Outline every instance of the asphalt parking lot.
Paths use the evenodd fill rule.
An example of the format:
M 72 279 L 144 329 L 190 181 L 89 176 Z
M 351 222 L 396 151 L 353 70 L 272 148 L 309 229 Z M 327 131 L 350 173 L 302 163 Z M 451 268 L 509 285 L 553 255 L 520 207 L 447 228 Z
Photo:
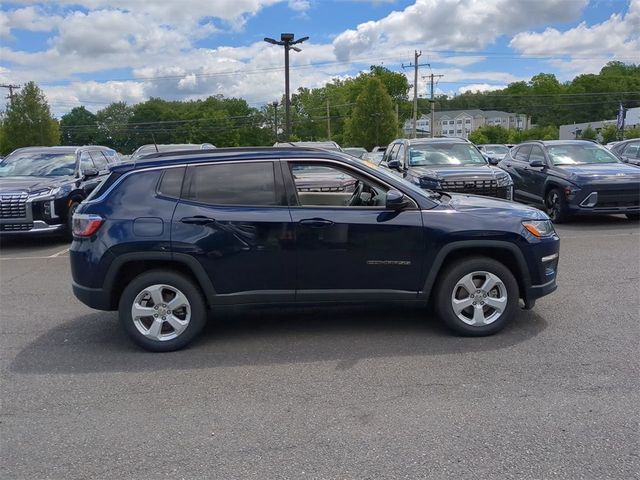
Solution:
M 459 338 L 446 332 L 427 309 L 389 308 L 342 308 L 233 313 L 215 320 L 192 348 L 168 354 L 150 354 L 135 347 L 120 330 L 115 313 L 95 312 L 76 301 L 71 292 L 67 245 L 63 240 L 2 241 L 0 252 L 2 414 L 1 418 L 1 479 L 172 478 L 293 478 L 328 479 L 515 478 L 620 479 L 639 478 L 639 453 L 640 227 L 620 216 L 581 220 L 557 228 L 562 238 L 559 289 L 496 336 L 484 338 Z

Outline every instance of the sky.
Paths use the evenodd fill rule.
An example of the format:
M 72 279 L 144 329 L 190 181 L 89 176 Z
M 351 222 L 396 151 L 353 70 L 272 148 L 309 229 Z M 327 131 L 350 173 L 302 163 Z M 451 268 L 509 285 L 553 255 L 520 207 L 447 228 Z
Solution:
M 152 97 L 167 99 L 195 99 L 219 94 L 228 97 L 240 97 L 257 107 L 280 98 L 284 91 L 283 48 L 263 42 L 263 37 L 279 38 L 281 32 L 295 33 L 296 38 L 308 36 L 299 53 L 291 52 L 291 89 L 320 87 L 333 78 L 353 77 L 374 63 L 406 74 L 413 84 L 413 70 L 407 67 L 413 60 L 414 50 L 422 51 L 418 94 L 428 96 L 426 74 L 441 74 L 435 91 L 453 95 L 469 90 L 484 91 L 501 88 L 514 81 L 527 80 L 539 72 L 554 73 L 562 82 L 582 73 L 597 73 L 608 60 L 640 64 L 640 0 L 197 0 L 20 0 L 3 2 L 0 7 L 0 83 L 22 84 L 33 79 L 44 90 L 54 115 L 59 116 L 82 104 L 93 112 L 117 100 L 134 104 Z

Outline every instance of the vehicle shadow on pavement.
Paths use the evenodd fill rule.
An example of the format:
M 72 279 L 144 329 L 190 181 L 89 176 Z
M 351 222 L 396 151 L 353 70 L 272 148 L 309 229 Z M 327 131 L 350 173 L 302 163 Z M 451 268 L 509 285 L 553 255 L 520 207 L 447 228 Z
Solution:
M 224 318 L 212 319 L 203 333 L 190 347 L 176 352 L 156 354 L 143 351 L 130 341 L 120 327 L 115 313 L 98 313 L 82 316 L 46 332 L 18 353 L 10 367 L 12 372 L 29 374 L 151 371 L 171 369 L 196 369 L 235 366 L 280 364 L 325 361 L 338 361 L 337 369 L 349 369 L 361 359 L 420 355 L 425 356 L 498 350 L 524 342 L 534 337 L 547 327 L 547 321 L 531 311 L 521 311 L 516 319 L 500 333 L 490 337 L 470 338 L 455 336 L 445 329 L 430 311 L 424 308 L 400 307 L 344 307 L 289 309 L 271 309 L 264 311 L 225 312 Z
M 70 246 L 71 242 L 70 240 L 62 236 L 53 236 L 27 237 L 29 236 L 19 237 L 0 237 L 0 250 L 7 253 L 12 253 L 16 251 L 30 251 L 35 250 L 37 251 L 44 248 L 60 246 L 60 248 L 64 248 L 66 246 Z
M 591 231 L 606 231 L 612 228 L 629 230 L 629 232 L 636 230 L 640 227 L 640 223 L 636 221 L 632 221 L 628 219 L 623 215 L 595 215 L 589 216 L 585 215 L 583 216 L 574 216 L 569 222 L 554 226 L 561 232 L 580 232 L 587 228 Z

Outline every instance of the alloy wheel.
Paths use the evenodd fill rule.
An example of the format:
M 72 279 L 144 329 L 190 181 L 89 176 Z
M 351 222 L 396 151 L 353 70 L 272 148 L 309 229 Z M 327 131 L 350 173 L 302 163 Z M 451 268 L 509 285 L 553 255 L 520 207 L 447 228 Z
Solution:
M 475 271 L 464 276 L 456 283 L 451 296 L 451 304 L 454 312 L 459 319 L 470 326 L 486 326 L 498 320 L 507 307 L 507 290 L 501 279 L 495 274 L 485 271 Z
M 149 339 L 162 342 L 177 338 L 188 327 L 191 317 L 191 306 L 186 296 L 178 289 L 169 285 L 156 284 L 143 289 L 136 297 L 131 308 L 131 315 L 135 326 L 140 333 Z
M 560 199 L 556 191 L 552 191 L 548 196 L 547 203 L 547 212 L 549 216 L 552 220 L 556 220 L 559 216 L 561 207 L 560 203 Z

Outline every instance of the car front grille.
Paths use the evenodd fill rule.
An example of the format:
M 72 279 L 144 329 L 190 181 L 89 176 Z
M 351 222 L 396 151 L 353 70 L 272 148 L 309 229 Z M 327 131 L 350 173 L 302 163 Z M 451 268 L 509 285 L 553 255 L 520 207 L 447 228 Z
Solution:
M 6 224 L 0 225 L 0 231 L 12 232 L 15 231 L 28 231 L 32 229 L 34 225 L 32 224 L 34 223 L 20 223 L 18 224 Z
M 26 210 L 27 192 L 21 193 L 14 193 L 0 194 L 0 218 L 3 219 L 26 218 Z
M 640 206 L 640 189 L 635 188 L 633 189 L 605 190 L 599 190 L 597 204 L 595 205 L 595 209 L 602 208 L 617 208 L 636 207 Z
M 498 187 L 496 180 L 457 180 L 453 181 L 446 181 L 441 183 L 441 190 L 448 192 L 472 194 L 493 197 L 504 198 L 508 198 L 510 187 Z

